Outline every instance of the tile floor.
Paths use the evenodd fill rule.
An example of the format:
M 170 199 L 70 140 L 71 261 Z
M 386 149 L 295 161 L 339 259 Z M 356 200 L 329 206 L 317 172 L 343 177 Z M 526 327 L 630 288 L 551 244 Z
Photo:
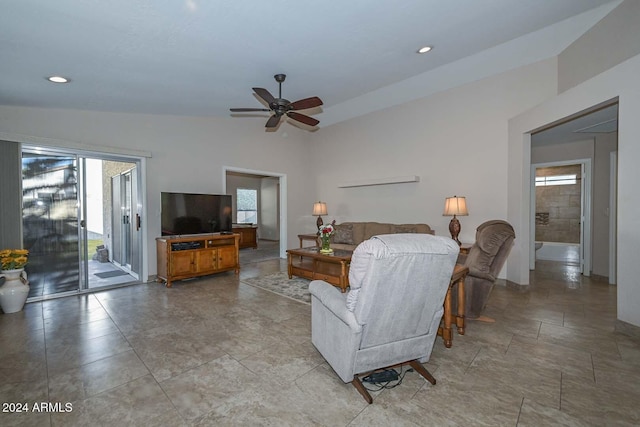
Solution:
M 193 281 L 177 282 L 171 290 L 154 283 L 29 304 L 19 313 L 0 316 L 0 426 L 171 426 L 266 425 L 289 426 L 317 425 L 336 426 L 451 426 L 640 425 L 640 340 L 613 331 L 616 315 L 616 287 L 580 276 L 572 266 L 560 268 L 543 261 L 532 275 L 533 286 L 527 293 L 498 285 L 486 313 L 496 319 L 495 324 L 469 322 L 465 336 L 454 335 L 453 347 L 447 350 L 438 338 L 428 368 L 438 380 L 436 387 L 409 371 L 400 386 L 374 394 L 374 404 L 368 405 L 351 385 L 342 383 L 310 343 L 310 306 L 243 284 L 232 272 Z M 240 278 L 254 277 L 286 269 L 285 260 L 274 260 L 243 266 Z M 19 404 L 28 404 L 30 413 L 9 413 Z

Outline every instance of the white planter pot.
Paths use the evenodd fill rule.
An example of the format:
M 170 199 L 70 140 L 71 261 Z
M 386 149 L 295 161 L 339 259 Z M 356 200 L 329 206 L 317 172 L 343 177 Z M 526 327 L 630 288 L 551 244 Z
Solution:
M 4 313 L 13 313 L 21 311 L 26 301 L 30 288 L 28 284 L 27 275 L 23 268 L 19 269 L 11 270 L 4 270 L 0 271 L 0 278 L 4 276 L 5 282 L 0 288 L 0 306 Z

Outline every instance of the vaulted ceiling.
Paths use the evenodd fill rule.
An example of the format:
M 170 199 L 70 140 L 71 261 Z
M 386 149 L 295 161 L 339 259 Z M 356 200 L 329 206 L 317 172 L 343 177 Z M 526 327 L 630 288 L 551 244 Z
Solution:
M 277 95 L 276 73 L 287 73 L 282 95 L 291 101 L 316 95 L 324 101 L 324 112 L 316 116 L 323 126 L 433 92 L 441 88 L 476 79 L 498 67 L 510 67 L 557 54 L 620 2 L 607 0 L 430 0 L 321 2 L 306 0 L 238 1 L 172 0 L 51 1 L 22 0 L 3 3 L 0 15 L 0 53 L 3 82 L 0 86 L 0 105 L 157 114 L 230 117 L 229 107 L 261 107 L 250 88 L 263 87 Z M 45 79 L 54 74 L 70 78 L 69 84 L 52 84 Z M 434 47 L 430 53 L 420 55 L 415 52 L 425 44 Z M 481 59 L 484 52 L 494 52 L 490 59 Z M 517 49 L 500 49 L 517 42 Z

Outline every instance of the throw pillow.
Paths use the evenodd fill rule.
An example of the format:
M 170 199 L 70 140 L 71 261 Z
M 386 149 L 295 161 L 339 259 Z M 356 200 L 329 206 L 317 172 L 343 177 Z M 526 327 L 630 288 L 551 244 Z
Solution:
M 352 245 L 355 244 L 353 237 L 353 224 L 346 224 L 344 225 L 336 225 L 335 229 L 335 233 L 333 237 L 333 243 L 348 244 Z
M 395 233 L 418 233 L 417 228 L 416 226 L 406 225 L 397 225 L 399 226 L 395 226 Z

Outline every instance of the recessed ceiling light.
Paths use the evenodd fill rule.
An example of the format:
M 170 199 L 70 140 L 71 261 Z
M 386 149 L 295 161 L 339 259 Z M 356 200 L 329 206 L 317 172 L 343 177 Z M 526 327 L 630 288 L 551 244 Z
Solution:
M 69 81 L 69 79 L 61 76 L 49 76 L 51 77 L 47 77 L 47 80 L 54 83 L 68 83 Z
M 426 53 L 432 50 L 432 47 L 430 46 L 423 46 L 425 47 L 422 47 L 416 52 L 420 54 Z

